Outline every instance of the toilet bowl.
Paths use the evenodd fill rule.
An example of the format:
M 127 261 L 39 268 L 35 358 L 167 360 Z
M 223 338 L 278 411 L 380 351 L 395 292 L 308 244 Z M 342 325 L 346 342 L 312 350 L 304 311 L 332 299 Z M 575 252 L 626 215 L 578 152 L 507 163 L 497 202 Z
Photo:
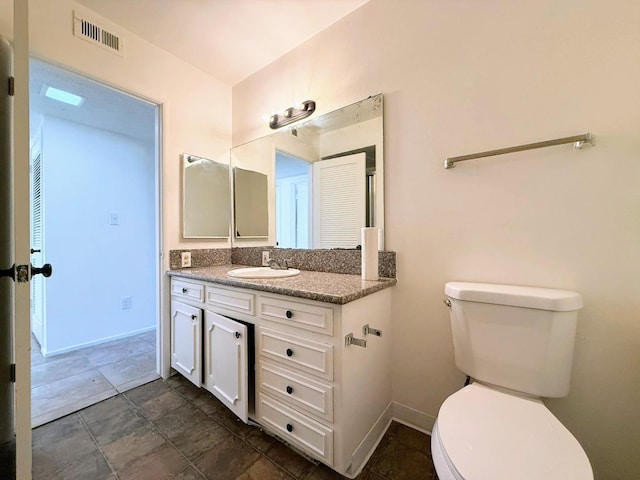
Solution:
M 440 480 L 592 480 L 593 476 L 589 460 L 577 440 L 544 405 L 539 399 L 520 396 L 474 382 L 450 396 L 442 405 L 432 435 L 431 445 L 433 460 Z

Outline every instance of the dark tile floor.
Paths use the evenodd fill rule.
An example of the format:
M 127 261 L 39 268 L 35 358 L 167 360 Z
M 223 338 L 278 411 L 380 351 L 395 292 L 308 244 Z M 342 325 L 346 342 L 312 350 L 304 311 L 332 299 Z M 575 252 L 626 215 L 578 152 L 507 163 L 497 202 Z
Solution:
M 309 460 L 258 428 L 241 422 L 206 391 L 195 387 L 177 374 L 167 380 L 157 380 L 126 392 L 33 430 L 33 479 L 123 480 L 128 479 L 153 480 L 169 479 L 308 480 L 328 480 L 345 478 L 321 464 Z M 430 452 L 430 437 L 394 421 L 358 479 L 363 480 L 436 480 Z

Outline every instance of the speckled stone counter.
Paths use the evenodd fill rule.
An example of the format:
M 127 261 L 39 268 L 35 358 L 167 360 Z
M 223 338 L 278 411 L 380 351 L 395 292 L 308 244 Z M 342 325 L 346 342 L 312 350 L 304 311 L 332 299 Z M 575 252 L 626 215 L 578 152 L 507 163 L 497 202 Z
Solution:
M 363 281 L 359 275 L 340 274 L 310 271 L 303 271 L 298 275 L 293 277 L 274 279 L 243 279 L 231 277 L 226 274 L 229 270 L 246 267 L 242 265 L 237 265 L 222 265 L 206 267 L 169 270 L 166 274 L 173 276 L 210 282 L 223 285 L 256 290 L 336 304 L 345 304 L 396 284 L 397 280 L 393 278 L 382 278 L 376 281 Z

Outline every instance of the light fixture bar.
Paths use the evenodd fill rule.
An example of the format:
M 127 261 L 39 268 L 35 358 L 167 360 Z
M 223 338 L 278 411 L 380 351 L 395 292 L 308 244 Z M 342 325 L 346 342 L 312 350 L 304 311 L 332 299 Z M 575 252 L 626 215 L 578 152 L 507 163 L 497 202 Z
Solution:
M 285 110 L 283 114 L 275 113 L 277 114 L 272 115 L 269 121 L 269 125 L 271 129 L 277 129 L 295 122 L 311 115 L 316 110 L 316 103 L 312 100 L 306 100 L 298 107 L 290 107 Z

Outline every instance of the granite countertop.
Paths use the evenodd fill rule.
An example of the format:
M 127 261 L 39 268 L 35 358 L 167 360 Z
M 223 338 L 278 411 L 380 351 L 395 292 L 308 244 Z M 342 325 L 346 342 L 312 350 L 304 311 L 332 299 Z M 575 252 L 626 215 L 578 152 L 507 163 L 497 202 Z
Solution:
M 301 271 L 299 275 L 293 277 L 273 279 L 244 279 L 231 277 L 227 275 L 228 270 L 247 267 L 243 265 L 228 265 L 168 270 L 167 275 L 204 281 L 236 287 L 257 290 L 336 304 L 345 304 L 375 292 L 393 286 L 398 282 L 395 278 L 382 278 L 376 281 L 364 281 L 359 275 L 355 275 L 308 271 Z

